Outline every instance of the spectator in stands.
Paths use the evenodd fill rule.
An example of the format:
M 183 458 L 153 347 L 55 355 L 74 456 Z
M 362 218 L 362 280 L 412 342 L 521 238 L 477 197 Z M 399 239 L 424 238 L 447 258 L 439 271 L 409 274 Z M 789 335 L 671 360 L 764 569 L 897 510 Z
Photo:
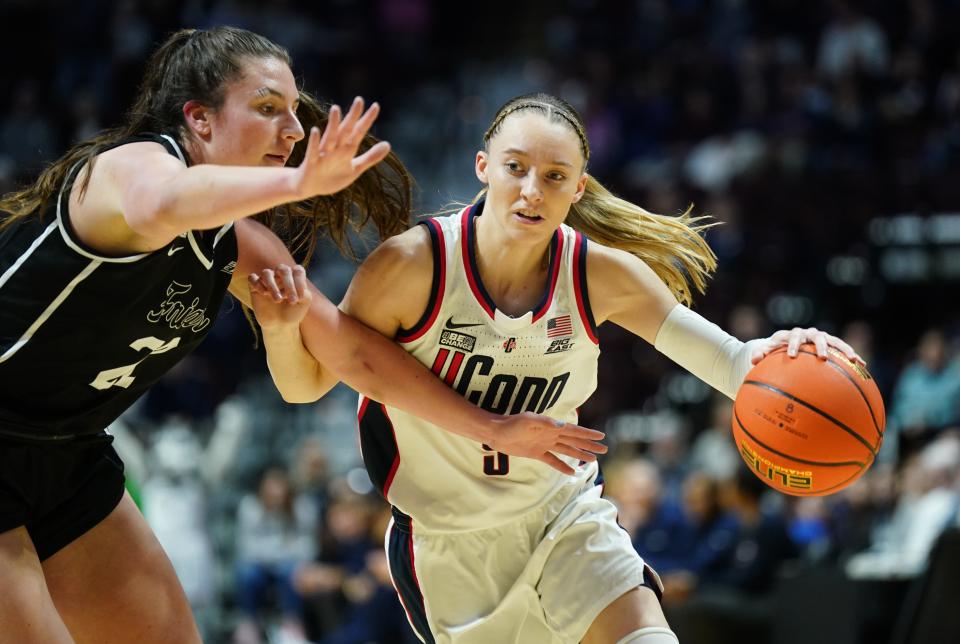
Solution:
M 702 644 L 756 641 L 768 641 L 773 614 L 773 601 L 770 592 L 782 563 L 796 555 L 796 550 L 788 535 L 786 522 L 781 515 L 764 512 L 761 507 L 761 497 L 770 489 L 747 468 L 741 467 L 733 478 L 725 483 L 722 491 L 723 503 L 737 518 L 738 526 L 734 545 L 726 551 L 726 556 L 701 576 L 694 598 L 678 606 L 668 607 L 668 618 L 677 625 L 678 634 L 682 640 Z
M 901 458 L 914 452 L 945 427 L 956 425 L 960 420 L 960 365 L 943 331 L 939 329 L 930 329 L 923 334 L 918 345 L 916 359 L 904 368 L 898 380 L 893 393 L 885 442 L 891 442 L 886 450 L 898 449 Z
M 284 468 L 272 466 L 265 470 L 260 479 L 257 493 L 249 495 L 241 501 L 237 519 L 237 548 L 236 563 L 237 585 L 237 602 L 242 615 L 234 634 L 236 644 L 252 644 L 260 641 L 260 631 L 264 628 L 263 614 L 267 589 L 274 590 L 279 600 L 282 628 L 292 638 L 304 638 L 301 616 L 302 602 L 294 586 L 294 576 L 298 568 L 311 561 L 315 554 L 317 516 L 315 507 L 309 499 L 297 496 L 292 487 L 289 475 Z

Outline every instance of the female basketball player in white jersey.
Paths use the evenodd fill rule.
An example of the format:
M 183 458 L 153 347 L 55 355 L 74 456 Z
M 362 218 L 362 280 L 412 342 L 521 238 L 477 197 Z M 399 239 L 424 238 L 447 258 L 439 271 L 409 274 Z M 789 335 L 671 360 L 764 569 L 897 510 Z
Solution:
M 822 357 L 830 344 L 857 360 L 847 344 L 815 329 L 785 331 L 743 344 L 688 309 L 691 294 L 685 275 L 701 291 L 715 262 L 692 217 L 660 217 L 614 197 L 585 172 L 590 152 L 582 120 L 570 105 L 552 96 L 540 94 L 514 98 L 499 111 L 476 158 L 476 175 L 486 187 L 476 202 L 455 215 L 433 219 L 384 243 L 362 264 L 341 306 L 343 310 L 396 341 L 460 394 L 485 409 L 508 415 L 531 409 L 571 422 L 596 386 L 597 326 L 608 320 L 630 330 L 731 398 L 753 362 L 783 343 L 794 356 L 801 341 L 813 341 Z M 386 543 L 394 581 L 413 627 L 423 641 L 474 644 L 605 643 L 676 644 L 658 603 L 659 580 L 636 554 L 626 533 L 616 524 L 616 508 L 601 497 L 596 463 L 580 463 L 577 451 L 563 447 L 555 452 L 578 471 L 575 477 L 564 477 L 537 462 L 511 458 L 479 442 L 446 433 L 408 413 L 361 398 L 359 413 L 363 457 L 373 481 L 396 509 Z M 295 334 L 306 309 L 276 301 L 304 290 L 302 274 L 284 266 L 251 277 L 254 305 L 275 359 L 310 360 Z M 287 379 L 276 377 L 280 389 L 304 399 L 319 396 L 327 385 L 309 378 Z M 315 343 L 305 336 L 305 348 L 315 352 Z M 301 326 L 306 331 L 314 324 L 308 316 Z
M 327 113 L 296 85 L 287 53 L 269 40 L 237 28 L 174 33 L 154 54 L 127 124 L 73 148 L 26 189 L 0 198 L 0 512 L 0 642 L 198 643 L 199 635 L 171 565 L 123 487 L 123 468 L 103 429 L 199 342 L 208 330 L 228 289 L 248 303 L 247 272 L 293 259 L 268 224 L 292 234 L 289 243 L 314 243 L 319 230 L 341 241 L 355 202 L 383 234 L 407 227 L 409 182 L 395 157 L 381 177 L 365 172 L 388 156 L 389 146 L 366 137 L 378 111 L 357 100 L 342 120 L 338 107 Z M 315 378 L 342 378 L 362 391 L 517 454 L 547 460 L 558 444 L 604 451 L 589 440 L 603 435 L 532 415 L 503 424 L 503 418 L 465 403 L 395 344 L 346 317 L 321 295 L 305 293 L 314 314 L 313 337 L 323 369 L 313 362 Z

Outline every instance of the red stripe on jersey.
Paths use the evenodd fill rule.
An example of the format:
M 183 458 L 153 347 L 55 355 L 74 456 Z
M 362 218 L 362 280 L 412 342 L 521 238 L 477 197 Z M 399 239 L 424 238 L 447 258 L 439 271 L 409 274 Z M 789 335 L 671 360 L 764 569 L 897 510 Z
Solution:
M 449 354 L 449 349 L 440 349 L 431 368 L 431 370 L 435 375 L 440 376 L 443 367 Z
M 471 243 L 470 226 L 472 206 L 464 209 L 461 221 L 461 250 L 462 260 L 469 285 L 477 301 L 492 320 L 496 317 L 493 308 L 486 300 L 480 290 L 478 282 L 478 276 L 475 275 L 470 261 L 470 255 L 472 251 Z
M 456 378 L 460 368 L 465 354 L 459 351 L 454 353 L 454 355 L 444 380 L 448 386 L 453 387 Z
M 368 405 L 371 400 L 365 396 L 362 398 L 362 402 L 357 414 L 358 418 L 358 422 L 361 420 L 365 413 Z
M 440 224 L 434 219 L 429 219 L 424 222 L 434 233 L 437 241 L 437 246 L 434 261 L 439 263 L 439 271 L 435 293 L 431 293 L 432 301 L 432 308 L 429 316 L 425 322 L 409 334 L 398 333 L 395 339 L 398 343 L 409 343 L 423 336 L 433 325 L 440 311 L 445 291 L 445 263 L 446 255 L 444 235 Z
M 394 424 L 390 418 L 385 405 L 376 402 L 364 396 L 360 407 L 358 411 L 358 428 L 361 440 L 361 455 L 363 455 L 362 443 L 363 439 L 361 426 L 366 415 L 371 402 L 381 411 L 386 422 L 389 427 L 395 453 L 381 490 L 383 497 L 389 501 L 387 496 L 401 461 L 399 447 L 396 436 Z M 364 460 L 366 464 L 366 458 Z
M 599 340 L 593 330 L 593 324 L 585 306 L 585 299 L 583 291 L 587 288 L 586 279 L 586 253 L 581 253 L 585 240 L 584 236 L 577 231 L 574 249 L 573 276 L 574 291 L 581 320 L 585 330 L 588 336 L 594 344 L 599 344 Z
M 564 245 L 564 236 L 561 230 L 558 228 L 555 234 L 556 243 L 553 256 L 551 257 L 552 269 L 547 297 L 542 307 L 533 314 L 532 323 L 535 323 L 546 314 L 550 307 L 553 299 L 559 275 Z

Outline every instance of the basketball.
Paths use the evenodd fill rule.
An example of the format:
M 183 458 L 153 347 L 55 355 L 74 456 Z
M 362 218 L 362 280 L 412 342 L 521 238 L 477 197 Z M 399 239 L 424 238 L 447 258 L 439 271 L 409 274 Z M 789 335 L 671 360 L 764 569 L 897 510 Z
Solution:
M 738 451 L 752 472 L 777 491 L 796 496 L 820 496 L 837 492 L 857 480 L 872 464 L 881 445 L 885 423 L 884 405 L 874 380 L 865 368 L 851 361 L 841 352 L 831 347 L 826 361 L 818 358 L 813 343 L 800 346 L 797 358 L 789 358 L 784 346 L 765 356 L 747 375 L 735 398 L 732 423 L 733 435 Z

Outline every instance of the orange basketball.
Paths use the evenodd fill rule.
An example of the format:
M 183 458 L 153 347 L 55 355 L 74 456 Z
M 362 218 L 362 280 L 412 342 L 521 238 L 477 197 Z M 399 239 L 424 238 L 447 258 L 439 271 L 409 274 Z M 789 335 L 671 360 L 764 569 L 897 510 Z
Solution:
M 882 441 L 885 424 L 884 404 L 874 381 L 866 369 L 852 362 L 838 350 L 830 348 L 826 362 L 817 357 L 814 344 L 801 345 L 797 358 L 789 358 L 784 346 L 765 356 L 747 375 L 735 399 L 732 426 L 737 449 L 750 469 L 768 485 L 787 494 L 799 496 L 819 496 L 833 493 L 849 485 L 863 474 L 874 461 Z

